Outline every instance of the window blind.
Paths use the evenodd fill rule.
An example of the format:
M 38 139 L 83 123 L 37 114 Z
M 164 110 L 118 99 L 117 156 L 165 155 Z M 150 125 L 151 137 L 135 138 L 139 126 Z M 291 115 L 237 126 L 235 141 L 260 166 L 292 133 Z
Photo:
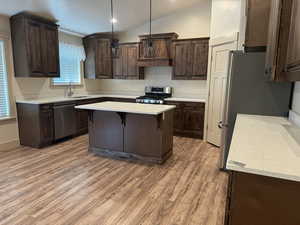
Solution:
M 0 118 L 10 117 L 10 105 L 9 101 L 8 82 L 7 71 L 5 57 L 5 52 L 4 41 L 2 40 L 0 40 Z
M 81 84 L 81 61 L 85 59 L 85 57 L 84 50 L 82 46 L 78 46 L 61 42 L 59 43 L 60 61 L 60 78 L 54 78 L 53 81 L 53 85 L 66 85 L 71 83 L 73 85 L 77 85 Z

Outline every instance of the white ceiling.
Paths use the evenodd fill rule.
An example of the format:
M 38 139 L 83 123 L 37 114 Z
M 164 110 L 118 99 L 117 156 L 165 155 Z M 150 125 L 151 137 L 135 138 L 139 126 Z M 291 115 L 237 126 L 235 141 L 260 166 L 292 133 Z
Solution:
M 0 0 L 0 14 L 8 15 L 10 16 L 21 11 L 30 11 L 34 13 L 56 19 L 62 28 L 78 32 L 84 34 L 89 34 L 97 32 L 105 32 L 109 31 L 111 26 L 109 16 L 110 18 L 110 0 Z M 118 21 L 116 28 L 117 31 L 123 31 L 138 25 L 143 24 L 149 20 L 149 0 L 114 0 L 115 14 Z M 204 0 L 153 0 L 153 18 L 155 19 L 179 10 L 190 7 Z

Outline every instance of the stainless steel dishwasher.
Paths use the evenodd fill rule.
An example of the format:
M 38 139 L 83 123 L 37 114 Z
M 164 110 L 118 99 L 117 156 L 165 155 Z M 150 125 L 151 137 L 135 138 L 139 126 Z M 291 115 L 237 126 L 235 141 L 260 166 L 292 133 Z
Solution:
M 59 105 L 54 105 L 53 110 L 54 108 L 54 115 L 55 135 L 55 140 L 57 140 L 70 136 L 74 135 L 76 130 L 76 119 L 75 104 L 65 103 L 64 104 L 60 103 Z

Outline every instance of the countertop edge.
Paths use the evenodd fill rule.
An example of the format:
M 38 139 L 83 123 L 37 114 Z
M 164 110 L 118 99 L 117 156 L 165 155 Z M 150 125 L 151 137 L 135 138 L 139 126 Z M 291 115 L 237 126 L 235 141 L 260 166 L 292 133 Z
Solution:
M 126 110 L 112 110 L 101 108 L 92 107 L 82 106 L 75 106 L 76 109 L 89 110 L 94 111 L 98 111 L 115 112 L 119 112 L 130 113 L 137 114 L 154 115 L 158 115 L 168 111 L 172 110 L 176 108 L 176 106 L 169 106 L 169 108 L 164 110 L 158 111 L 155 113 L 153 113 L 145 111 L 141 112 L 142 111 Z

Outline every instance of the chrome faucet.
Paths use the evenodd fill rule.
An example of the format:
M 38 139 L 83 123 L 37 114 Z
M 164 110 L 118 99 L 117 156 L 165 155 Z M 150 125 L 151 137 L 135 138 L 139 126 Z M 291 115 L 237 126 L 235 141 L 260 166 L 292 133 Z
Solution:
M 66 96 L 68 97 L 72 97 L 74 93 L 72 89 L 72 84 L 70 81 L 68 87 L 67 85 Z

